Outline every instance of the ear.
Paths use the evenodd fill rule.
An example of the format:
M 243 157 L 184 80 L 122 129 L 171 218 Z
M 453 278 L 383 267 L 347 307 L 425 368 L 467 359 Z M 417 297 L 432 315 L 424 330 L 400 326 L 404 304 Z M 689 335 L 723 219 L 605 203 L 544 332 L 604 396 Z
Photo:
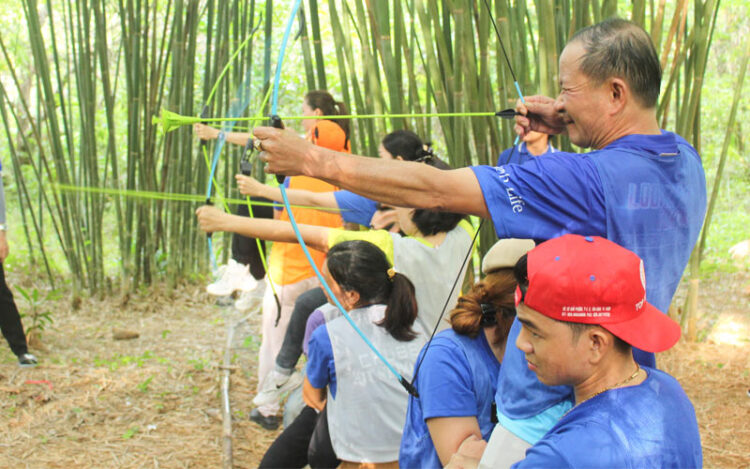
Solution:
M 625 107 L 628 100 L 632 98 L 628 84 L 620 78 L 614 77 L 609 80 L 609 97 L 611 109 L 610 112 L 612 115 L 621 113 Z
M 397 155 L 397 156 L 394 157 L 394 159 L 403 161 L 404 160 L 403 157 Z
M 589 360 L 592 365 L 601 361 L 605 355 L 607 355 L 614 345 L 614 336 L 610 333 L 600 327 L 593 327 L 585 330 L 585 337 L 587 341 L 587 345 L 589 354 Z
M 345 304 L 344 305 L 347 310 L 356 308 L 360 300 L 360 294 L 353 290 L 343 291 L 344 300 Z
M 321 109 L 319 108 L 317 108 L 313 110 L 313 115 L 318 116 L 322 116 L 324 115 Z

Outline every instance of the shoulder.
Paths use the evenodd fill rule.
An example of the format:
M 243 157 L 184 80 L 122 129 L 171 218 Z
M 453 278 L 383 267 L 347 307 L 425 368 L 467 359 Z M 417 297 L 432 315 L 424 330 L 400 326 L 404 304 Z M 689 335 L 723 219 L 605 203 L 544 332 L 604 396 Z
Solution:
M 582 154 L 556 151 L 552 153 L 546 153 L 543 158 L 532 158 L 521 164 L 511 164 L 500 166 L 475 166 L 471 167 L 479 181 L 480 185 L 495 180 L 507 184 L 512 178 L 533 176 L 541 178 L 549 178 L 558 179 L 562 176 L 571 177 L 583 177 L 588 175 L 591 171 L 596 169 L 590 153 Z
M 331 348 L 331 343 L 330 338 L 328 332 L 328 324 L 323 323 L 319 326 L 312 332 L 310 337 L 309 348 L 312 354 L 314 350 Z
M 450 328 L 435 335 L 429 346 L 429 352 L 426 345 L 419 354 L 424 356 L 423 361 L 423 366 L 427 369 L 435 368 L 441 370 L 448 368 L 455 369 L 469 369 L 466 351 L 466 347 L 471 345 L 473 339 L 458 334 Z

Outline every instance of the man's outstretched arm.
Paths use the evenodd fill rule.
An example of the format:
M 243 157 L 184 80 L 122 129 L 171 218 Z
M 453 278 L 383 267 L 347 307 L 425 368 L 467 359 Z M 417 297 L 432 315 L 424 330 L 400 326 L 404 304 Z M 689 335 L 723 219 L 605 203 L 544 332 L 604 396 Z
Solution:
M 255 137 L 261 139 L 263 151 L 259 157 L 268 163 L 266 172 L 289 175 L 304 175 L 325 180 L 330 183 L 377 201 L 398 206 L 424 208 L 469 214 L 485 217 L 489 216 L 478 180 L 471 169 L 442 170 L 420 163 L 380 159 L 350 155 L 329 150 L 312 144 L 300 138 L 291 132 L 267 127 L 254 128 Z

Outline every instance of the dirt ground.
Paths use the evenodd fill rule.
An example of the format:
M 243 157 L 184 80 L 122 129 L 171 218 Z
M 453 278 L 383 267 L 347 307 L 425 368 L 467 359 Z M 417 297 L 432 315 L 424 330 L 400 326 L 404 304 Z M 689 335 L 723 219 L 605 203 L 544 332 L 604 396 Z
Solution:
M 35 350 L 41 365 L 31 369 L 21 369 L 4 343 L 0 348 L 0 467 L 56 468 L 83 467 L 153 468 L 218 467 L 222 464 L 220 405 L 220 367 L 228 324 L 240 319 L 230 308 L 216 307 L 197 285 L 176 289 L 156 288 L 150 293 L 124 300 L 86 300 L 74 311 L 68 298 L 44 305 L 52 312 L 55 323 L 43 333 L 44 350 Z M 705 467 L 750 467 L 750 296 L 745 290 L 750 274 L 722 274 L 702 283 L 703 342 L 681 344 L 658 358 L 660 366 L 678 378 L 695 405 L 701 430 Z M 231 399 L 233 414 L 233 455 L 235 467 L 255 467 L 275 435 L 248 421 L 247 416 L 256 381 L 254 373 L 259 343 L 259 316 L 255 314 L 238 331 L 232 348 L 234 371 L 231 378 Z M 140 337 L 129 340 L 113 340 L 113 328 L 138 331 Z

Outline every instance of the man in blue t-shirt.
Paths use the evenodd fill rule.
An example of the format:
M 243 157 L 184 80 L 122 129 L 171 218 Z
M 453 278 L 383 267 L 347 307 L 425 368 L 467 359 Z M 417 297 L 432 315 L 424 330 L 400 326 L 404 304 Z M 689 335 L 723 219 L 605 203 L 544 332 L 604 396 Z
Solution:
M 534 131 L 530 131 L 522 138 L 520 143 L 514 147 L 509 148 L 505 150 L 499 155 L 496 166 L 511 164 L 521 164 L 531 159 L 545 155 L 549 153 L 554 153 L 557 151 L 549 142 L 549 136 L 544 133 Z
M 414 165 L 340 154 L 309 145 L 291 133 L 269 128 L 255 128 L 254 133 L 263 143 L 260 158 L 268 163 L 267 171 L 285 174 L 301 174 L 321 178 L 346 189 L 387 204 L 454 211 L 492 219 L 498 236 L 546 240 L 568 233 L 603 236 L 629 249 L 644 259 L 648 301 L 665 314 L 700 231 L 706 207 L 705 177 L 698 153 L 680 136 L 660 129 L 655 115 L 661 80 L 660 62 L 649 35 L 635 23 L 613 18 L 583 29 L 574 35 L 560 55 L 559 73 L 561 90 L 557 99 L 541 96 L 531 96 L 517 106 L 516 130 L 522 137 L 532 130 L 551 135 L 565 133 L 576 146 L 595 149 L 587 154 L 554 153 L 519 165 L 483 166 L 444 171 Z M 524 364 L 522 352 L 512 345 L 521 330 L 518 323 L 511 330 L 497 386 L 499 424 L 492 435 L 493 441 L 503 428 L 529 446 L 545 434 L 571 405 L 572 391 L 569 386 L 544 386 Z M 655 366 L 654 354 L 634 349 L 635 358 L 640 365 Z M 504 452 L 490 441 L 489 454 Z
M 526 454 L 513 468 L 558 467 L 628 467 L 693 468 L 702 466 L 701 442 L 694 409 L 678 382 L 666 373 L 636 364 L 630 346 L 653 352 L 661 352 L 673 346 L 680 337 L 680 326 L 646 301 L 646 284 L 642 261 L 637 255 L 606 239 L 579 235 L 566 235 L 540 244 L 520 260 L 515 267 L 517 317 L 523 326 L 515 344 L 523 351 L 527 366 L 547 385 L 573 386 L 575 405 Z

